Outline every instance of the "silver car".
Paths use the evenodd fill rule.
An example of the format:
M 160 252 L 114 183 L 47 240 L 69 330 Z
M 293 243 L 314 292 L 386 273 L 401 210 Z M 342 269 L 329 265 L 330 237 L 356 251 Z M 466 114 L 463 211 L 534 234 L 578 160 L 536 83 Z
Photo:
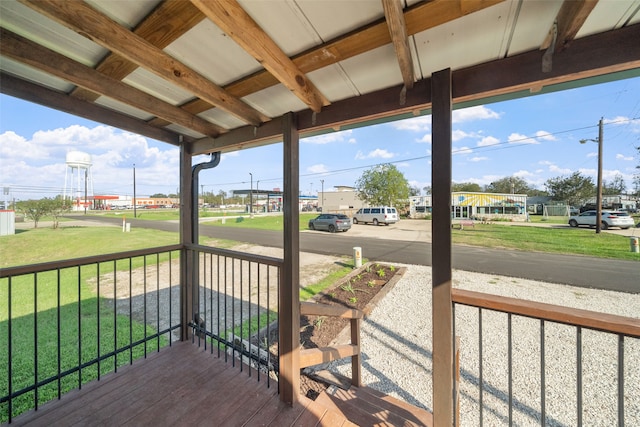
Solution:
M 633 218 L 627 212 L 603 210 L 601 220 L 601 228 L 605 230 L 611 227 L 618 227 L 622 229 L 627 229 L 634 226 Z M 597 210 L 589 210 L 569 218 L 569 225 L 573 227 L 585 226 L 595 227 L 596 225 Z
M 309 220 L 308 227 L 312 230 L 326 230 L 332 232 L 341 231 L 345 232 L 351 228 L 351 219 L 347 216 L 343 214 L 322 214 L 317 217 L 313 219 Z

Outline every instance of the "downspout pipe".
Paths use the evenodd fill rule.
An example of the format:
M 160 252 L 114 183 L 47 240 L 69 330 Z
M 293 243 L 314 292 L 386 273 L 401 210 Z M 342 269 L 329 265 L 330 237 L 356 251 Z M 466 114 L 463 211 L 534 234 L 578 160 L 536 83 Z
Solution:
M 191 241 L 194 245 L 199 243 L 199 213 L 198 206 L 199 172 L 202 170 L 215 168 L 220 162 L 221 156 L 221 152 L 219 151 L 210 154 L 210 161 L 194 165 L 192 168 L 192 210 L 194 217 L 192 223 L 192 235 Z
M 221 152 L 215 152 L 210 154 L 210 161 L 194 165 L 192 168 L 192 228 L 192 235 L 190 241 L 194 244 L 199 244 L 199 221 L 198 198 L 198 190 L 199 186 L 198 181 L 200 170 L 215 168 L 220 162 L 221 156 Z M 205 338 L 206 326 L 204 318 L 199 313 L 200 309 L 199 298 L 200 289 L 199 282 L 199 257 L 194 252 L 192 262 L 191 281 L 192 285 L 193 321 L 192 325 L 194 334 L 197 334 L 199 338 Z

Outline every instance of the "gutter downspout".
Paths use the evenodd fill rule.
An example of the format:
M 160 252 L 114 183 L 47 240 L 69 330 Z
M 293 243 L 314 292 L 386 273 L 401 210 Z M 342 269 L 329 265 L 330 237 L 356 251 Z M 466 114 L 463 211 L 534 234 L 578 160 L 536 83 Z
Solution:
M 221 151 L 210 153 L 210 161 L 192 166 L 192 216 L 191 242 L 194 244 L 199 244 L 199 221 L 198 198 L 198 181 L 200 170 L 215 168 L 220 163 L 221 157 Z M 206 326 L 204 318 L 200 314 L 199 294 L 200 290 L 199 281 L 199 258 L 197 253 L 192 253 L 192 262 L 191 281 L 192 285 L 193 323 L 192 325 L 194 334 L 197 334 L 199 338 L 205 338 Z
M 192 241 L 195 245 L 199 243 L 199 234 L 198 193 L 198 187 L 199 173 L 201 170 L 215 168 L 220 162 L 221 156 L 221 152 L 210 153 L 210 161 L 194 165 L 192 168 L 192 205 L 193 213 L 196 218 L 192 225 Z

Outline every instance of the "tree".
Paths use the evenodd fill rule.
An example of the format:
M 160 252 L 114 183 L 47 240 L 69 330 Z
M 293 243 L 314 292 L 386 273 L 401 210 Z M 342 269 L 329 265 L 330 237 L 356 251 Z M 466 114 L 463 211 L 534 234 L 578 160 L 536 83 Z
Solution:
M 402 173 L 393 164 L 384 164 L 375 166 L 371 169 L 364 171 L 362 175 L 356 182 L 357 193 L 359 198 L 364 201 L 373 206 L 377 205 L 404 206 L 409 197 L 410 191 L 408 182 Z
M 38 200 L 32 200 L 22 201 L 17 203 L 17 210 L 25 215 L 25 217 L 34 221 L 34 228 L 37 228 L 39 223 L 42 218 L 48 215 L 53 217 L 53 229 L 58 227 L 59 218 L 63 212 L 69 211 L 70 207 L 66 201 L 61 197 L 59 196 L 54 199 L 46 198 Z
M 53 217 L 53 228 L 57 229 L 59 225 L 59 220 L 63 213 L 68 212 L 71 208 L 69 202 L 61 197 L 62 196 L 58 196 L 54 199 L 50 199 L 46 198 L 41 200 L 44 205 L 47 212 L 47 215 Z
M 425 195 L 430 195 L 432 192 L 432 187 L 430 186 L 424 186 L 422 190 L 424 191 Z
M 618 195 L 626 193 L 626 184 L 622 175 L 620 174 L 616 174 L 611 182 L 603 181 L 603 195 Z
M 412 186 L 409 188 L 410 196 L 420 196 L 421 192 L 420 188 L 416 186 Z
M 480 192 L 483 190 L 482 189 L 479 184 L 475 183 L 468 182 L 464 182 L 462 183 L 452 183 L 451 187 L 451 191 L 454 192 Z
M 151 194 L 150 198 L 169 198 L 163 193 L 157 193 L 152 195 Z
M 562 176 L 553 178 L 546 181 L 545 185 L 548 190 L 550 196 L 557 201 L 564 201 L 568 204 L 574 206 L 582 205 L 584 201 L 593 196 L 596 192 L 595 186 L 591 178 L 583 176 L 580 172 L 575 172 L 567 178 Z
M 485 191 L 493 193 L 516 194 L 527 194 L 531 193 L 535 190 L 529 186 L 524 179 L 517 177 L 514 176 L 502 178 L 491 183 L 485 187 Z

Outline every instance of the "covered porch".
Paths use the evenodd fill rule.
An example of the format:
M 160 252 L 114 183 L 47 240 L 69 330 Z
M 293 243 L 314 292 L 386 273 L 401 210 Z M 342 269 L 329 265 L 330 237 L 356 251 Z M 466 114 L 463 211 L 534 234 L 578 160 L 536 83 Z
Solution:
M 490 0 L 404 2 L 389 0 L 322 5 L 312 2 L 161 1 L 157 2 L 2 1 L 2 92 L 180 147 L 180 244 L 175 247 L 2 270 L 0 276 L 8 290 L 6 391 L 1 394 L 10 422 L 49 422 L 58 415 L 83 417 L 109 413 L 110 394 L 130 397 L 119 402 L 130 409 L 109 414 L 135 424 L 171 419 L 204 421 L 208 415 L 222 416 L 229 425 L 350 424 L 367 425 L 343 409 L 338 411 L 326 402 L 309 403 L 299 394 L 301 366 L 344 357 L 352 358 L 352 384 L 360 387 L 358 326 L 353 327 L 351 346 L 309 356 L 300 352 L 299 317 L 305 309 L 299 302 L 299 138 L 375 123 L 430 114 L 432 118 L 433 247 L 432 321 L 433 397 L 433 426 L 453 425 L 457 419 L 454 306 L 459 304 L 572 325 L 580 334 L 583 327 L 614 334 L 618 341 L 619 426 L 624 424 L 625 341 L 640 337 L 638 321 L 622 318 L 603 318 L 593 313 L 566 314 L 560 307 L 543 307 L 482 295 L 456 294 L 451 285 L 451 114 L 453 109 L 640 75 L 640 28 L 637 1 L 601 2 Z M 13 375 L 13 336 L 22 320 L 12 318 L 11 286 L 16 277 L 28 276 L 37 295 L 39 273 L 57 274 L 58 287 L 71 286 L 60 277 L 85 265 L 99 266 L 139 257 L 146 268 L 149 255 L 157 265 L 155 290 L 143 289 L 143 334 L 119 345 L 117 300 L 133 301 L 133 291 L 124 297 L 113 292 L 112 348 L 104 349 L 98 337 L 95 354 L 41 376 L 37 361 L 47 356 L 62 361 L 60 335 L 53 355 L 43 356 L 38 347 L 39 309 L 36 302 L 29 317 L 34 333 L 33 378 L 17 387 Z M 198 246 L 198 174 L 203 169 L 216 167 L 223 153 L 283 142 L 283 259 L 259 259 Z M 253 309 L 260 329 L 271 324 L 271 311 L 278 317 L 277 382 L 271 383 L 270 359 L 261 357 L 256 345 L 236 342 L 234 327 L 244 324 Z M 154 387 L 174 387 L 174 399 L 148 394 L 133 378 L 154 378 Z M 85 384 L 80 378 L 74 392 L 62 394 L 64 377 L 79 377 L 91 366 L 99 383 Z M 278 286 L 278 301 L 252 300 L 251 285 Z M 84 308 L 80 302 L 60 303 L 49 312 L 55 322 L 69 306 L 80 324 Z M 418 425 L 429 425 L 428 416 L 394 401 L 403 418 Z M 176 252 L 176 279 L 166 284 L 160 266 Z M 22 417 L 13 414 L 18 399 L 31 399 L 35 411 Z M 60 400 L 40 408 L 42 388 L 51 386 Z M 215 276 L 207 270 L 228 256 L 238 276 L 218 267 Z M 147 332 L 148 301 L 156 300 L 155 330 Z M 167 316 L 160 316 L 160 298 L 173 299 Z M 186 369 L 191 356 L 195 366 L 206 365 L 207 379 L 199 369 Z M 193 165 L 195 155 L 210 154 L 210 161 Z M 147 360 L 134 363 L 133 348 L 143 352 Z M 233 71 L 215 73 L 222 64 L 234 64 Z M 368 393 L 357 391 L 353 398 L 367 400 Z M 332 313 L 358 320 L 358 313 Z M 226 358 L 231 355 L 221 369 L 218 357 Z M 85 341 L 78 331 L 78 347 Z M 196 47 L 207 46 L 206 56 Z

